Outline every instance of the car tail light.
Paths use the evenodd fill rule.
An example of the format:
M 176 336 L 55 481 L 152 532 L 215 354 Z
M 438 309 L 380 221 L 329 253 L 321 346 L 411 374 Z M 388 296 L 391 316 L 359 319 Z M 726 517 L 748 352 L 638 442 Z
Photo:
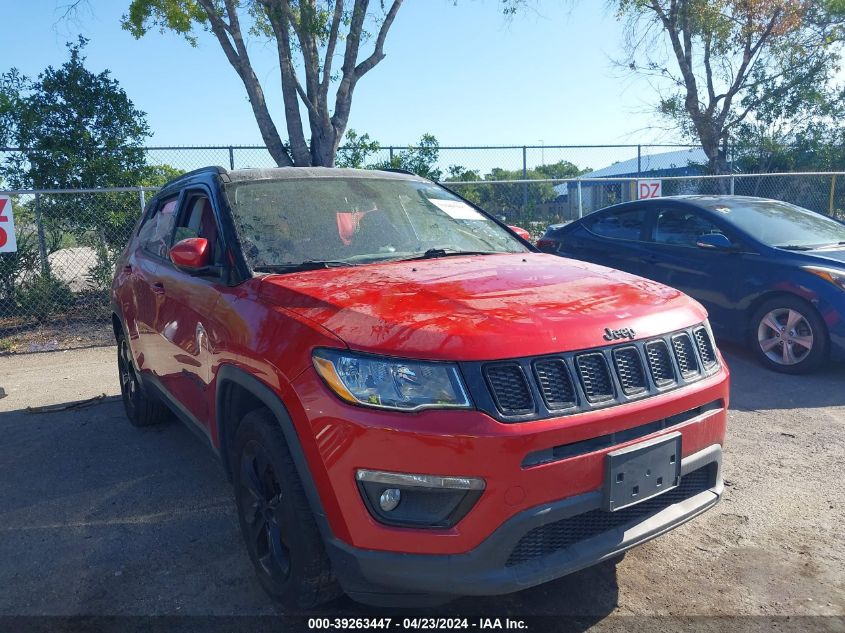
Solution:
M 543 237 L 538 239 L 536 243 L 536 248 L 543 250 L 555 250 L 556 244 L 555 240 L 548 238 Z

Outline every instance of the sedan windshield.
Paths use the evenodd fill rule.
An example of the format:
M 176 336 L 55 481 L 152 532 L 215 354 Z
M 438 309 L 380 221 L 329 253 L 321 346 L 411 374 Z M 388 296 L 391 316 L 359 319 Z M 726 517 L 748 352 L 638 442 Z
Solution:
M 431 183 L 411 180 L 368 178 L 305 178 L 236 182 L 226 186 L 226 190 L 247 260 L 255 270 L 335 266 L 414 258 L 437 257 L 460 253 L 486 254 L 527 251 L 526 247 L 493 221 L 443 188 Z
M 784 202 L 772 200 L 755 200 L 729 199 L 707 205 L 711 210 L 717 212 L 729 222 L 769 246 L 802 250 L 830 246 L 845 245 L 845 225 L 833 219 L 801 207 Z

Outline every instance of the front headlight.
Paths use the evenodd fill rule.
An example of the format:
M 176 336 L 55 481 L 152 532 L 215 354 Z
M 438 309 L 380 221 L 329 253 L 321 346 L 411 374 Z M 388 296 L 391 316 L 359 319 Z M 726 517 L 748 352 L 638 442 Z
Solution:
M 845 290 L 845 272 L 835 269 L 823 267 L 811 266 L 803 266 L 802 268 L 808 272 L 818 276 L 835 285 L 841 289 Z
M 312 355 L 314 367 L 329 387 L 341 398 L 351 403 L 378 408 L 411 411 L 427 408 L 468 408 L 472 405 L 455 364 L 447 363 L 405 360 L 357 354 L 339 350 L 319 349 Z

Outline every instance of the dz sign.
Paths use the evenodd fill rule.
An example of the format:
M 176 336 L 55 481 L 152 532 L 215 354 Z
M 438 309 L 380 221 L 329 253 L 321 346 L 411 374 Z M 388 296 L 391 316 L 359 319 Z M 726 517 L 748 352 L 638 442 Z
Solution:
M 12 211 L 12 204 L 11 199 L 7 196 L 0 196 L 0 253 L 7 252 L 15 252 L 17 249 L 14 225 Z
M 658 179 L 651 180 L 637 180 L 637 196 L 639 200 L 662 197 L 662 181 Z

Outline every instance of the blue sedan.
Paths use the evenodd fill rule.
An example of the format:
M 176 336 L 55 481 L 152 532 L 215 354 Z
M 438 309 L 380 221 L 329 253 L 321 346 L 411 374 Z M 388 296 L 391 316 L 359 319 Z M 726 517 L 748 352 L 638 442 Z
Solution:
M 537 243 L 539 250 L 619 269 L 673 286 L 695 298 L 707 308 L 715 335 L 720 339 L 747 342 L 763 364 L 775 370 L 788 373 L 807 373 L 828 359 L 845 360 L 845 225 L 837 220 L 788 203 L 761 198 L 734 196 L 678 196 L 630 202 L 609 207 L 569 224 L 551 226 Z

